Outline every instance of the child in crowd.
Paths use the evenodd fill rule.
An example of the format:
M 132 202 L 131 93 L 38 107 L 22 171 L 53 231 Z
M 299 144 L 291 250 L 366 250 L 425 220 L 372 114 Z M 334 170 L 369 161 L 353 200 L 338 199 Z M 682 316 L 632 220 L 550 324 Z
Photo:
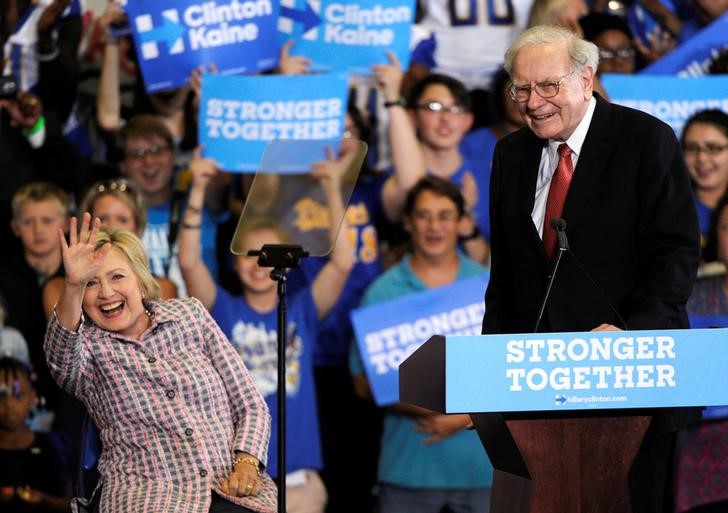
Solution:
M 288 242 L 289 237 L 273 218 L 263 217 L 248 221 L 242 231 L 243 253 L 235 258 L 233 265 L 243 286 L 243 296 L 233 296 L 217 284 L 200 255 L 202 220 L 201 213 L 206 186 L 218 171 L 214 161 L 201 158 L 198 150 L 190 166 L 193 178 L 187 206 L 181 227 L 179 261 L 189 294 L 199 299 L 210 312 L 242 357 L 258 388 L 265 397 L 272 415 L 272 429 L 275 434 L 278 420 L 276 394 L 277 384 L 277 285 L 270 277 L 270 270 L 259 266 L 255 257 L 247 256 L 248 249 L 261 249 L 264 244 L 279 244 Z M 285 475 L 287 509 L 289 513 L 305 511 L 322 513 L 326 504 L 326 491 L 317 471 L 322 466 L 313 375 L 313 353 L 319 321 L 337 302 L 353 265 L 353 253 L 344 221 L 337 238 L 337 222 L 331 222 L 330 236 L 334 245 L 329 261 L 320 271 L 310 288 L 305 287 L 287 299 L 286 348 L 286 379 L 287 415 L 296 421 L 287 423 L 286 469 L 277 469 L 277 439 L 272 436 L 267 471 L 280 481 Z M 342 157 L 315 164 L 311 175 L 320 180 L 327 202 L 330 219 L 344 219 L 344 209 L 341 191 L 341 178 L 352 159 L 342 151 Z
M 40 394 L 46 398 L 48 407 L 51 412 L 57 407 L 61 392 L 51 378 L 47 368 L 42 348 L 46 321 L 42 305 L 42 287 L 45 281 L 61 269 L 62 257 L 57 235 L 58 228 L 67 231 L 68 221 L 69 195 L 58 186 L 45 182 L 32 182 L 17 190 L 12 199 L 12 230 L 22 243 L 22 252 L 9 256 L 0 266 L 0 292 L 7 301 L 7 324 L 19 330 L 28 344 L 31 364 L 38 376 L 38 387 Z
M 6 513 L 25 512 L 32 511 L 37 513 L 70 511 L 71 490 L 68 475 L 68 462 L 65 445 L 57 434 L 34 433 L 27 425 L 29 414 L 38 399 L 32 384 L 29 368 L 22 362 L 13 358 L 2 357 L 0 361 L 0 510 Z

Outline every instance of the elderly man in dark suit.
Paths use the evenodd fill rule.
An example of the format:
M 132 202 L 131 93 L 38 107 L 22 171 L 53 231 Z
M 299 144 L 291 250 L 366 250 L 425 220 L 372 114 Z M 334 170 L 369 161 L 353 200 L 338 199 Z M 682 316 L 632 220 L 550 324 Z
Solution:
M 523 33 L 506 54 L 505 66 L 512 79 L 510 93 L 528 126 L 500 141 L 495 150 L 491 183 L 491 217 L 492 251 L 491 277 L 485 298 L 484 333 L 562 332 L 569 331 L 689 328 L 685 307 L 697 271 L 699 244 L 698 226 L 688 178 L 678 141 L 670 127 L 645 113 L 611 104 L 592 92 L 599 49 L 566 30 L 553 27 L 535 27 Z M 669 458 L 675 431 L 696 413 L 692 410 L 677 410 L 655 415 L 632 471 L 631 480 L 633 512 L 660 512 L 670 510 Z M 556 256 L 556 232 L 551 225 L 551 219 L 564 219 L 573 258 L 562 259 L 542 320 L 535 326 Z

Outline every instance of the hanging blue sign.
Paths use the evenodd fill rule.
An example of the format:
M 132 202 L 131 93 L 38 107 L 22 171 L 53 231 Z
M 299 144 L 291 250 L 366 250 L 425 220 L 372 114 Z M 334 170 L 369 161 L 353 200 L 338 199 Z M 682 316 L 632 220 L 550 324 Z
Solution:
M 192 71 L 202 65 L 215 64 L 221 74 L 250 73 L 272 68 L 277 64 L 279 45 L 276 25 L 279 7 L 277 0 L 158 0 L 153 1 L 129 0 L 125 9 L 128 16 L 146 89 L 149 94 L 186 85 Z
M 450 285 L 407 295 L 397 299 L 371 305 L 352 311 L 351 316 L 357 343 L 367 377 L 378 406 L 388 405 L 398 401 L 399 364 L 434 334 L 476 334 L 481 332 L 484 312 L 483 292 L 487 285 L 488 275 L 479 276 L 458 281 Z
M 728 358 L 728 329 L 687 329 L 611 332 L 553 333 L 469 336 L 446 336 L 443 356 L 446 388 L 445 393 L 445 411 L 449 413 L 481 412 L 552 411 L 595 409 L 625 409 L 725 405 L 728 401 L 728 378 L 724 363 Z
M 339 141 L 343 135 L 348 91 L 348 74 L 341 72 L 337 73 L 296 76 L 267 75 L 263 76 L 222 76 L 211 74 L 203 74 L 199 119 L 199 139 L 204 148 L 204 156 L 215 160 L 221 169 L 233 172 L 252 172 L 257 171 L 267 146 L 273 140 Z M 326 157 L 322 147 L 314 153 L 293 156 L 300 165 L 291 172 L 309 172 L 311 163 Z M 292 152 L 301 146 L 290 145 Z M 281 155 L 277 160 L 290 161 Z M 308 157 L 309 165 L 302 165 Z
M 297 40 L 290 53 L 310 58 L 313 70 L 348 70 L 352 73 L 369 75 L 371 65 L 388 63 L 386 51 L 392 51 L 399 59 L 402 69 L 407 69 L 410 51 L 411 26 L 414 19 L 414 0 L 322 0 L 314 2 L 310 0 L 282 0 L 279 24 L 282 42 L 292 39 Z
M 602 83 L 612 102 L 634 108 L 655 116 L 671 126 L 679 137 L 686 120 L 696 112 L 707 109 L 717 109 L 728 113 L 728 75 L 707 76 L 695 78 L 679 78 L 672 76 L 655 76 L 612 74 L 605 74 L 601 76 Z
M 676 75 L 680 77 L 692 77 L 705 75 L 712 60 L 716 58 L 721 50 L 728 47 L 728 39 L 726 35 L 728 31 L 728 13 L 726 13 L 699 32 L 682 43 L 674 50 L 652 64 L 638 72 L 643 75 Z

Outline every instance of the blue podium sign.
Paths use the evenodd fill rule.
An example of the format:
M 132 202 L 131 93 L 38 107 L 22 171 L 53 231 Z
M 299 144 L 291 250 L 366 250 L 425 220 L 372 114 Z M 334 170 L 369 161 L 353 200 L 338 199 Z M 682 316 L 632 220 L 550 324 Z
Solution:
M 395 300 L 378 303 L 352 311 L 351 316 L 357 343 L 367 376 L 377 404 L 382 406 L 398 402 L 398 367 L 401 362 L 434 334 L 476 334 L 481 332 L 484 311 L 483 294 L 487 284 L 488 274 L 458 281 L 451 285 L 403 296 Z
M 284 42 L 290 39 L 296 40 L 291 53 L 309 58 L 312 62 L 312 69 L 319 71 L 348 70 L 353 73 L 369 75 L 371 65 L 389 63 L 385 53 L 388 49 L 397 55 L 402 69 L 406 70 L 409 62 L 411 27 L 415 15 L 414 0 L 322 0 L 318 1 L 302 0 L 282 0 L 278 27 Z
M 444 343 L 445 411 L 449 413 L 551 411 L 598 409 L 621 409 L 723 405 L 728 403 L 728 374 L 724 368 L 728 357 L 728 329 L 682 330 L 565 333 L 470 336 L 447 336 Z
M 152 93 L 186 85 L 191 72 L 199 66 L 214 63 L 221 74 L 250 73 L 272 68 L 277 64 L 279 48 L 277 21 L 279 8 L 277 0 L 157 0 L 153 2 L 138 0 L 129 0 L 125 8 L 128 15 L 144 81 L 147 92 Z
M 220 76 L 212 74 L 203 74 L 199 121 L 199 139 L 204 148 L 204 156 L 216 160 L 221 169 L 233 172 L 253 172 L 257 170 L 268 144 L 274 140 L 291 140 L 338 141 L 343 137 L 347 98 L 348 76 L 345 72 L 296 76 L 269 75 L 263 76 Z M 313 155 L 294 155 L 299 172 L 308 171 L 310 163 L 324 158 L 323 146 Z M 286 160 L 283 154 L 275 160 Z M 309 157 L 311 162 L 304 162 Z

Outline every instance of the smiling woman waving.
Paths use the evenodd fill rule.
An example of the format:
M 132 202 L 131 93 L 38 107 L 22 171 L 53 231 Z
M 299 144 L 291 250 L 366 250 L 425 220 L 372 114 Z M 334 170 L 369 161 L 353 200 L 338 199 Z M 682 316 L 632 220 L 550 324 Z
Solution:
M 198 512 L 217 511 L 271 513 L 276 510 L 276 486 L 264 470 L 270 433 L 270 415 L 245 366 L 205 308 L 195 299 L 159 301 L 159 286 L 149 271 L 147 256 L 138 238 L 130 232 L 100 230 L 100 220 L 84 213 L 79 234 L 76 219 L 72 217 L 69 244 L 60 232 L 66 283 L 46 333 L 45 350 L 51 372 L 59 385 L 82 400 L 99 429 L 103 447 L 99 465 L 101 480 L 96 492 L 100 511 Z

